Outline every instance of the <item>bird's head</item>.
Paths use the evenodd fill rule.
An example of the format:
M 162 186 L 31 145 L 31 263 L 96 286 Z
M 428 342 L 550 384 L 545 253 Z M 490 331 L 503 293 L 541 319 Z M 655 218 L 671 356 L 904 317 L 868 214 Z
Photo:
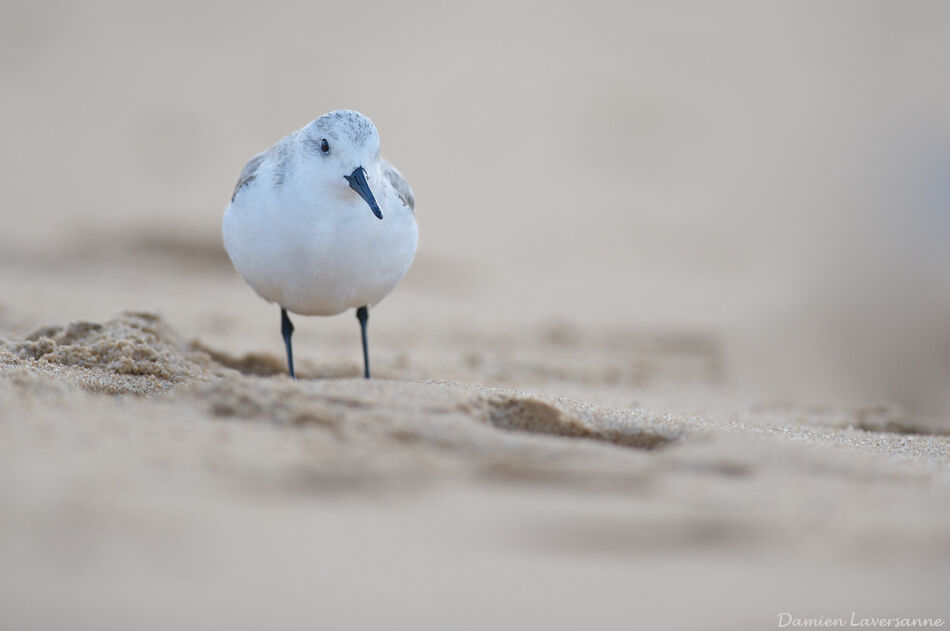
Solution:
M 380 142 L 376 127 L 369 118 L 356 111 L 341 109 L 326 114 L 313 121 L 304 128 L 304 147 L 312 156 L 313 171 L 323 190 L 338 191 L 341 196 L 358 194 L 377 218 L 384 219 L 371 187 L 371 180 L 377 177 Z

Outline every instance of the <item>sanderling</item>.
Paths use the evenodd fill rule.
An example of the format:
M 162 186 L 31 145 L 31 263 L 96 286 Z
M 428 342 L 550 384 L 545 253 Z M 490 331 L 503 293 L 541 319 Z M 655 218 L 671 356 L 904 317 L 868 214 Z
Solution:
M 260 297 L 281 307 L 281 329 L 286 348 L 289 373 L 295 379 L 291 341 L 294 328 L 287 313 L 330 316 L 354 307 L 361 329 L 365 378 L 370 377 L 366 330 L 369 308 L 383 299 L 407 272 L 415 254 L 418 234 L 412 189 L 398 170 L 379 155 L 380 143 L 377 129 L 369 118 L 353 110 L 338 110 L 322 116 L 277 142 L 272 148 L 251 158 L 241 173 L 223 220 L 223 239 L 226 250 L 239 273 Z

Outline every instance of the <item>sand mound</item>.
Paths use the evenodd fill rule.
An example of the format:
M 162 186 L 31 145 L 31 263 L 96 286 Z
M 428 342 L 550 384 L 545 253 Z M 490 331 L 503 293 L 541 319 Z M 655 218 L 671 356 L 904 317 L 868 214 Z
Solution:
M 599 427 L 539 399 L 505 394 L 497 394 L 482 399 L 487 411 L 487 420 L 496 427 L 508 430 L 599 440 L 630 447 L 649 449 L 661 446 L 673 441 L 675 437 L 634 426 L 617 429 Z
M 165 391 L 176 385 L 192 379 L 208 379 L 212 377 L 211 363 L 206 355 L 191 349 L 158 314 L 126 312 L 105 323 L 78 322 L 65 326 L 50 326 L 39 329 L 20 341 L 0 340 L 0 356 L 7 371 L 21 370 L 45 374 L 76 383 L 88 390 L 113 394 L 142 394 Z
M 409 382 L 383 380 L 340 379 L 293 382 L 286 378 L 264 379 L 233 375 L 208 383 L 197 383 L 179 392 L 215 417 L 267 422 L 283 426 L 306 426 L 322 428 L 349 445 L 373 445 L 391 455 L 405 448 L 468 453 L 467 463 L 494 466 L 500 461 L 542 464 L 554 455 L 601 448 L 597 442 L 638 449 L 653 449 L 682 439 L 682 425 L 674 422 L 660 422 L 653 416 L 637 410 L 618 410 L 586 405 L 564 400 L 558 401 L 510 390 L 447 381 Z
M 246 376 L 267 377 L 288 375 L 286 359 L 282 354 L 253 352 L 238 356 L 208 346 L 199 340 L 193 340 L 188 347 L 192 350 L 206 354 L 210 360 L 222 367 L 236 371 Z M 294 360 L 299 380 L 354 378 L 362 375 L 362 365 L 353 362 L 342 364 L 324 363 L 314 365 L 298 355 Z M 375 372 L 377 376 L 386 374 L 385 368 L 377 368 Z

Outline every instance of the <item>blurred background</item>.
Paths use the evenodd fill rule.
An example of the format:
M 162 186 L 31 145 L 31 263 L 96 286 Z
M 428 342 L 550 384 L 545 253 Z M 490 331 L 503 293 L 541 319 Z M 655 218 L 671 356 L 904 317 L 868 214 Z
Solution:
M 559 324 L 582 329 L 684 331 L 713 336 L 722 351 L 725 382 L 760 398 L 896 402 L 923 416 L 950 412 L 950 7 L 942 2 L 639 3 L 485 2 L 463 7 L 412 0 L 396 4 L 307 2 L 6 2 L 0 8 L 0 333 L 18 336 L 41 324 L 105 319 L 124 309 L 158 309 L 183 333 L 235 351 L 279 349 L 276 309 L 257 298 L 230 267 L 220 243 L 220 219 L 246 159 L 322 113 L 345 106 L 370 115 L 380 130 L 384 155 L 406 175 L 415 189 L 421 233 L 418 259 L 402 287 L 382 304 L 372 326 L 384 336 L 431 330 L 522 331 Z M 302 327 L 354 336 L 350 316 Z

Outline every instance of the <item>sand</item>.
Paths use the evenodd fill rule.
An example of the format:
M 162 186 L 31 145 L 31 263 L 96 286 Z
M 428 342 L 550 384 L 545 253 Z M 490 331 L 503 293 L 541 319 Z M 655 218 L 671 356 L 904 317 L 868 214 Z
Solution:
M 796 618 L 950 618 L 950 250 L 941 186 L 950 129 L 946 11 L 938 4 L 901 12 L 891 6 L 697 5 L 688 10 L 603 3 L 545 8 L 509 2 L 450 11 L 416 1 L 385 8 L 284 3 L 260 14 L 258 2 L 158 8 L 142 3 L 15 5 L 0 23 L 0 125 L 9 149 L 0 163 L 0 629 L 770 629 L 784 612 Z M 320 113 L 342 106 L 359 108 L 377 121 L 385 153 L 414 184 L 421 246 L 409 275 L 369 317 L 374 380 L 362 380 L 358 325 L 353 315 L 294 319 L 298 382 L 286 377 L 278 309 L 255 296 L 230 265 L 220 241 L 220 217 L 245 159 Z
M 675 629 L 714 624 L 770 629 L 779 613 L 833 612 L 888 616 L 946 615 L 950 438 L 899 426 L 899 411 L 881 406 L 857 409 L 780 406 L 734 409 L 724 397 L 698 394 L 710 386 L 706 346 L 643 339 L 640 353 L 614 348 L 618 355 L 642 356 L 637 378 L 657 383 L 642 390 L 643 402 L 628 399 L 630 374 L 563 367 L 565 344 L 579 352 L 597 344 L 553 335 L 529 345 L 533 360 L 497 362 L 450 353 L 458 379 L 399 379 L 399 362 L 383 363 L 380 379 L 360 380 L 357 359 L 335 370 L 309 366 L 297 384 L 282 374 L 278 352 L 238 358 L 185 339 L 156 314 L 126 313 L 104 323 L 48 327 L 0 346 L 0 424 L 3 470 L 4 615 L 8 628 L 96 628 L 198 626 L 245 628 L 307 624 L 363 628 L 483 628 L 487 626 L 624 628 L 634 622 Z M 664 385 L 708 406 L 703 413 L 669 401 Z M 547 386 L 530 389 L 478 384 L 529 381 Z

